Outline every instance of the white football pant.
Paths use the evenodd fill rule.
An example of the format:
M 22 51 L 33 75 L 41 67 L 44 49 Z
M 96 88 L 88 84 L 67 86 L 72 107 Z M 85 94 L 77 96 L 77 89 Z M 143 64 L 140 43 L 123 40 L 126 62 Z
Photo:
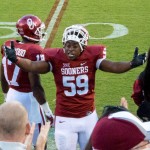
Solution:
M 55 138 L 56 146 L 58 150 L 76 150 L 77 146 L 77 142 L 79 145 L 81 150 L 85 150 L 86 144 L 88 143 L 89 139 L 94 127 L 98 120 L 98 117 L 96 111 L 95 111 L 89 115 L 85 117 L 79 118 L 74 118 L 64 117 L 56 116 L 55 125 Z

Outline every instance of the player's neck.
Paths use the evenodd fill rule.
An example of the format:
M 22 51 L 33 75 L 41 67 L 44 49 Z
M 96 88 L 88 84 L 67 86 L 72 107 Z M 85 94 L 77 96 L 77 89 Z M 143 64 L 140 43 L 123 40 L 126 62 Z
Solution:
M 22 43 L 29 43 L 38 44 L 38 42 L 34 41 L 36 42 L 32 41 L 31 41 L 25 38 L 22 38 Z

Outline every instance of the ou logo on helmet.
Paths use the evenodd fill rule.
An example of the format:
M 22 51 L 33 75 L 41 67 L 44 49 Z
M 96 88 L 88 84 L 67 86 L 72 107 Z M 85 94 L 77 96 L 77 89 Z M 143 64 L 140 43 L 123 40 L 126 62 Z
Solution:
M 32 20 L 30 17 L 28 20 L 27 18 L 27 24 L 29 27 L 29 29 L 33 30 L 36 25 Z
M 104 37 L 94 37 L 90 35 L 90 39 L 98 40 L 103 39 L 109 39 L 116 38 L 127 35 L 128 34 L 128 30 L 127 27 L 124 26 L 124 25 L 112 23 L 87 23 L 85 24 L 81 24 L 84 25 L 86 28 L 86 26 L 95 25 L 108 25 L 113 27 L 113 32 L 111 34 Z M 16 27 L 15 26 L 16 22 L 0 22 L 0 30 L 3 29 L 7 30 L 11 30 L 11 33 L 4 35 L 0 35 L 0 39 L 7 38 L 12 38 L 17 37 L 19 36 L 16 31 Z M 30 23 L 31 26 L 31 22 L 30 21 L 32 20 L 29 21 Z M 3 31 L 4 33 L 4 30 Z

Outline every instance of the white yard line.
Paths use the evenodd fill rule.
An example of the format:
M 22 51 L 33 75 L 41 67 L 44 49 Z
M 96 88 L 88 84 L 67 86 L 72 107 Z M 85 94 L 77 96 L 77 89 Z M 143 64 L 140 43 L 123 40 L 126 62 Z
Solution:
M 49 23 L 46 31 L 47 35 L 47 39 L 43 41 L 42 41 L 40 45 L 44 48 L 47 42 L 47 41 L 49 38 L 54 27 L 55 23 L 57 19 L 64 4 L 64 1 L 66 0 L 60 0 L 59 4 L 58 4 L 53 16 L 52 17 L 51 21 Z

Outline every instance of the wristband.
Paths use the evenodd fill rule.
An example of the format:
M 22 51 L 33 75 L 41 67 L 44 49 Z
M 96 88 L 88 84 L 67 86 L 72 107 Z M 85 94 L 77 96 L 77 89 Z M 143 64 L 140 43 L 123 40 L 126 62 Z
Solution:
M 130 67 L 133 68 L 133 66 L 131 65 L 133 65 L 131 60 L 130 65 Z
M 50 112 L 52 113 L 52 111 L 50 110 L 48 102 L 45 102 L 45 103 L 41 105 L 41 106 L 45 113 Z
M 18 65 L 21 60 L 18 56 L 16 59 L 16 60 L 15 64 Z
M 7 96 L 7 93 L 3 93 L 4 97 L 5 100 Z
M 7 94 L 8 93 L 3 93 L 4 98 L 4 102 L 6 102 Z
M 135 68 L 139 65 L 136 64 L 132 61 L 131 60 L 130 65 L 131 69 Z

